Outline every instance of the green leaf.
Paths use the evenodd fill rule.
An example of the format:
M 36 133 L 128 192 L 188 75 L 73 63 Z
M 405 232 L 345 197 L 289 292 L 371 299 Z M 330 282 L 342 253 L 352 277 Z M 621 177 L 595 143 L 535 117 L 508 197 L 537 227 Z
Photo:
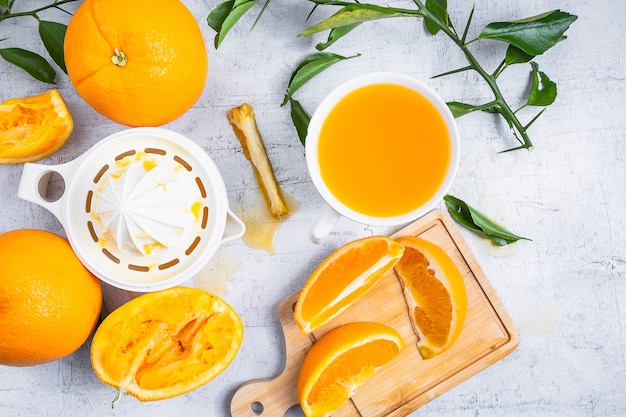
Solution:
M 310 114 L 306 111 L 298 101 L 294 99 L 290 99 L 291 111 L 291 115 L 292 121 L 295 127 L 300 140 L 303 145 L 305 145 L 308 128 L 309 123 L 311 118 Z
M 445 203 L 452 217 L 461 224 L 484 238 L 491 240 L 494 245 L 499 246 L 504 246 L 508 244 L 513 243 L 520 239 L 529 240 L 531 239 L 518 236 L 510 232 L 504 228 L 498 225 L 488 218 L 456 197 L 447 194 L 444 198 Z
M 6 10 L 10 10 L 10 7 L 9 0 L 0 0 L 0 7 L 4 8 Z
M 445 26 L 449 26 L 449 16 L 447 10 L 447 0 L 426 0 L 425 7 L 433 14 L 425 14 L 424 19 L 426 27 L 430 34 L 433 35 L 437 34 L 440 30 L 441 25 Z
M 556 83 L 550 80 L 546 74 L 538 70 L 538 64 L 534 62 L 531 62 L 532 68 L 532 79 L 533 81 L 530 94 L 526 105 L 537 106 L 547 106 L 553 103 L 557 96 L 557 87 Z
M 64 41 L 67 25 L 49 21 L 39 21 L 39 33 L 46 49 L 56 64 L 67 74 L 64 58 Z
M 535 57 L 532 55 L 530 55 L 518 48 L 510 44 L 506 51 L 505 60 L 506 65 L 512 65 L 521 63 L 525 63 L 530 61 Z
M 564 34 L 569 27 L 578 17 L 559 10 L 555 10 L 543 14 L 526 19 L 508 22 L 497 22 L 488 24 L 479 35 L 479 39 L 493 39 L 503 41 L 515 46 L 530 55 L 536 56 L 540 55 L 552 47 L 561 40 L 565 39 Z
M 331 30 L 328 37 L 327 42 L 317 44 L 315 48 L 319 51 L 322 51 L 326 49 L 334 43 L 339 39 L 347 34 L 357 27 L 359 23 L 338 27 Z
M 207 18 L 208 25 L 217 32 L 217 33 L 214 39 L 214 47 L 217 49 L 228 33 L 237 22 L 250 8 L 256 4 L 258 0 L 228 0 L 218 4 L 209 14 Z
M 475 111 L 479 109 L 475 106 L 467 103 L 457 102 L 448 102 L 446 103 L 455 119 Z
M 48 83 L 55 83 L 56 73 L 50 64 L 41 56 L 33 52 L 19 48 L 5 48 L 0 50 L 0 56 L 9 62 L 23 69 L 36 79 Z
M 293 72 L 289 82 L 287 92 L 281 106 L 283 106 L 290 100 L 294 93 L 311 79 L 331 66 L 341 61 L 360 56 L 359 54 L 354 55 L 349 57 L 345 57 L 337 54 L 324 52 L 317 52 L 305 57 L 299 64 L 294 72 Z
M 351 4 L 344 7 L 328 18 L 308 28 L 297 36 L 309 36 L 316 33 L 341 27 L 358 24 L 365 22 L 382 19 L 397 17 L 408 17 L 413 15 L 402 12 L 396 9 L 367 4 Z

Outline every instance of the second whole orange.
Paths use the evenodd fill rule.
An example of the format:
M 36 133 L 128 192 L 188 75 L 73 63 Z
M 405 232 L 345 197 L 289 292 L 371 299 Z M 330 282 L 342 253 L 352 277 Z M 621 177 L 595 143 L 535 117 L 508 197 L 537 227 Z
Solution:
M 204 90 L 208 68 L 208 60 L 206 48 L 200 28 L 195 18 L 180 0 L 85 0 L 78 8 L 68 25 L 64 43 L 65 62 L 70 80 L 81 97 L 98 112 L 116 122 L 130 126 L 157 126 L 171 122 L 186 112 L 198 99 Z
M 85 343 L 98 323 L 102 304 L 101 282 L 85 268 L 73 251 L 67 239 L 45 230 L 27 229 L 18 229 L 0 233 L 0 365 L 17 366 L 36 365 L 54 361 L 70 355 Z

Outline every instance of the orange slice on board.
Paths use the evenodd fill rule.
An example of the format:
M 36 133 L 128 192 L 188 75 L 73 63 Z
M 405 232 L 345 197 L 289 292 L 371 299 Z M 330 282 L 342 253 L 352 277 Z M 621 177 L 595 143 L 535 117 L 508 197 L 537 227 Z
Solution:
M 308 333 L 320 327 L 335 317 L 354 303 L 392 269 L 404 252 L 404 247 L 391 238 L 384 236 L 373 236 L 352 241 L 344 245 L 329 255 L 314 271 L 305 284 L 297 300 L 294 312 L 294 319 L 303 332 Z
M 417 346 L 423 358 L 431 358 L 447 350 L 455 341 L 461 332 L 464 323 L 467 310 L 467 294 L 461 273 L 450 258 L 442 248 L 430 242 L 420 238 L 410 236 L 397 239 L 405 248 L 403 256 L 395 266 L 395 270 L 400 278 L 405 298 L 409 311 L 410 320 L 414 330 L 418 336 Z
M 91 350 L 91 360 L 94 371 L 101 381 L 118 389 L 121 394 L 127 393 L 143 401 L 159 400 L 184 394 L 209 382 L 228 367 L 237 354 L 243 338 L 243 325 L 240 318 L 233 308 L 220 298 L 198 288 L 176 287 L 142 295 L 121 306 L 104 319 L 94 335 Z
M 35 161 L 49 156 L 59 150 L 71 135 L 74 126 L 72 117 L 61 95 L 58 90 L 53 89 L 38 95 L 22 98 L 13 98 L 0 103 L 0 164 L 14 164 Z
M 299 375 L 297 388 L 299 401 L 306 417 L 315 417 L 328 416 L 342 406 L 374 373 L 397 355 L 405 346 L 401 336 L 392 328 L 383 324 L 372 322 L 354 322 L 337 327 L 320 338 L 312 347 L 304 359 Z

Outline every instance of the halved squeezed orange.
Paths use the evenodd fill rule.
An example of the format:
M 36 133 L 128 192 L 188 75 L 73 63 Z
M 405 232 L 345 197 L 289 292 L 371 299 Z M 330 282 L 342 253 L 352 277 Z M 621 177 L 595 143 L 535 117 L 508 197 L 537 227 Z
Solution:
M 0 104 L 0 164 L 13 164 L 29 162 L 41 159 L 51 155 L 61 148 L 72 132 L 74 126 L 72 117 L 61 95 L 58 90 L 53 89 L 38 95 L 29 97 L 8 99 Z
M 104 319 L 94 335 L 91 350 L 91 360 L 93 369 L 102 382 L 117 388 L 121 394 L 127 393 L 143 401 L 159 400 L 184 394 L 209 382 L 228 367 L 235 357 L 241 345 L 243 337 L 243 324 L 235 310 L 219 297 L 197 288 L 176 287 L 142 295 L 121 306 Z

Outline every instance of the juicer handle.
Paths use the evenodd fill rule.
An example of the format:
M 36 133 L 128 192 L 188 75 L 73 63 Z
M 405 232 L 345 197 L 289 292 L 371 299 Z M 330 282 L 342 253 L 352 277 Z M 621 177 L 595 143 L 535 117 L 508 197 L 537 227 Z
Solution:
M 66 226 L 63 214 L 64 204 L 64 194 L 69 182 L 69 178 L 76 161 L 72 161 L 67 163 L 58 165 L 46 165 L 31 163 L 25 163 L 19 185 L 17 194 L 19 198 L 35 203 L 43 207 L 52 213 L 60 222 L 65 229 Z M 62 195 L 54 201 L 47 199 L 48 188 L 51 174 L 57 173 L 62 179 L 65 188 Z
M 227 209 L 227 214 L 225 227 L 223 236 L 222 237 L 222 243 L 226 242 L 242 237 L 245 231 L 245 226 L 242 220 L 237 217 L 230 209 Z

